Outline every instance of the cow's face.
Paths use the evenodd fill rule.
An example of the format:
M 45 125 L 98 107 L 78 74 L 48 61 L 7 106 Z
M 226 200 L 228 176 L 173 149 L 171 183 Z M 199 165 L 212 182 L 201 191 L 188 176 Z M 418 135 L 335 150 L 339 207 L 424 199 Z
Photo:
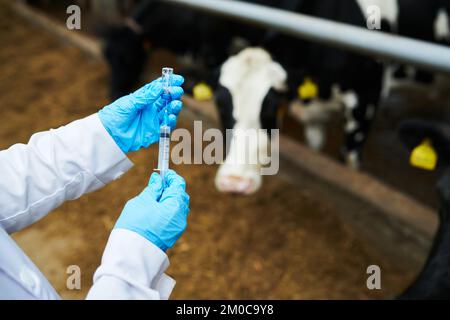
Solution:
M 285 88 L 285 84 L 287 77 L 286 71 L 277 63 L 273 61 L 271 57 L 265 50 L 258 48 L 248 48 L 227 60 L 222 67 L 219 82 L 219 86 L 216 92 L 216 102 L 218 106 L 223 129 L 234 129 L 235 138 L 228 142 L 226 159 L 219 169 L 215 178 L 216 186 L 220 191 L 244 194 L 251 194 L 258 190 L 262 181 L 260 171 L 262 162 L 266 161 L 267 150 L 269 139 L 267 134 L 250 134 L 251 130 L 265 129 L 269 130 L 277 128 L 277 109 L 280 103 L 281 93 Z M 244 154 L 250 159 L 257 159 L 247 163 L 237 162 L 236 158 Z M 245 134 L 244 140 L 238 137 Z
M 333 90 L 331 98 L 323 99 L 319 96 L 313 97 L 307 100 L 303 100 L 299 98 L 292 100 L 289 106 L 289 112 L 291 116 L 303 125 L 305 138 L 308 146 L 317 151 L 321 151 L 325 143 L 326 135 L 326 124 L 334 113 L 340 111 L 342 103 L 339 90 L 336 86 Z
M 323 147 L 325 143 L 325 127 L 331 113 L 329 108 L 327 108 L 327 104 L 316 98 L 306 102 L 299 99 L 296 99 L 291 102 L 289 106 L 289 112 L 292 117 L 303 125 L 305 138 L 307 143 L 313 150 L 320 151 Z
M 104 54 L 109 65 L 111 73 L 111 79 L 110 94 L 112 99 L 116 99 L 132 91 L 133 87 L 138 81 L 146 59 L 146 53 L 144 47 L 143 36 L 137 33 L 126 26 L 118 26 L 110 28 L 105 32 Z

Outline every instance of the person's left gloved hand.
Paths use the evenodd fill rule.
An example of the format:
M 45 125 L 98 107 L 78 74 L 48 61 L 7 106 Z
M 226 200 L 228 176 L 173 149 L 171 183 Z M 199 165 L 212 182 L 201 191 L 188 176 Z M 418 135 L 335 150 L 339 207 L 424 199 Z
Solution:
M 157 79 L 134 92 L 117 100 L 109 105 L 100 110 L 98 114 L 103 125 L 123 152 L 136 151 L 144 147 L 146 148 L 159 140 L 159 131 L 163 118 L 164 107 L 167 102 L 167 110 L 169 114 L 169 125 L 173 129 L 175 128 L 177 117 L 182 108 L 182 104 L 180 100 L 184 92 L 181 86 L 184 81 L 184 77 L 177 75 L 173 75 L 170 96 L 163 96 L 163 83 L 161 78 Z
M 126 229 L 137 233 L 145 238 L 164 251 L 172 247 L 182 234 L 187 226 L 187 219 L 189 211 L 189 195 L 185 192 L 186 184 L 184 179 L 172 170 L 168 170 L 164 178 L 164 187 L 161 176 L 157 173 L 153 173 L 150 179 L 148 186 L 136 197 L 127 202 L 115 226 L 116 229 Z

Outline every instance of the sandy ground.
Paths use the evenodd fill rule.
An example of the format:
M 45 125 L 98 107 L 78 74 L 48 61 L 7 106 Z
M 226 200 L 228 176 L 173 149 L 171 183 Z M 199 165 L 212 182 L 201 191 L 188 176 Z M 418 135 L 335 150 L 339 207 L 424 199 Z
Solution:
M 168 273 L 178 281 L 172 299 L 187 299 L 351 299 L 392 298 L 411 282 L 412 272 L 394 265 L 368 244 L 361 241 L 353 230 L 342 222 L 335 213 L 332 206 L 321 195 L 298 189 L 277 177 L 267 178 L 262 190 L 252 197 L 240 197 L 220 194 L 214 189 L 213 180 L 217 167 L 204 165 L 179 166 L 175 169 L 186 178 L 192 201 L 188 230 L 169 254 L 171 263 Z M 75 48 L 63 45 L 44 32 L 13 16 L 0 1 L 0 123 L 0 149 L 4 149 L 15 143 L 25 143 L 34 132 L 56 127 L 95 112 L 107 103 L 107 71 L 105 66 L 86 57 Z M 124 177 L 101 190 L 65 204 L 38 223 L 14 235 L 16 241 L 43 271 L 63 298 L 78 299 L 85 296 L 92 282 L 92 276 L 100 261 L 101 255 L 109 234 L 126 201 L 141 191 L 156 163 L 156 148 L 130 155 L 136 166 Z M 382 267 L 382 291 L 369 291 L 366 287 L 366 267 L 373 263 Z M 82 271 L 82 289 L 71 291 L 66 288 L 66 268 L 70 265 L 79 265 Z M 191 122 L 182 118 L 179 126 L 190 128 Z

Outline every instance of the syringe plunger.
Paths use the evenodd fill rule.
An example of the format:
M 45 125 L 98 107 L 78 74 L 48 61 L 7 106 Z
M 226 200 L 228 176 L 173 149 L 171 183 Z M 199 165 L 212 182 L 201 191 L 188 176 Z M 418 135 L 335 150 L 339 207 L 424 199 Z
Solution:
M 166 67 L 162 69 L 162 74 L 164 93 L 166 94 L 170 94 L 170 88 L 172 84 L 173 68 L 170 68 Z

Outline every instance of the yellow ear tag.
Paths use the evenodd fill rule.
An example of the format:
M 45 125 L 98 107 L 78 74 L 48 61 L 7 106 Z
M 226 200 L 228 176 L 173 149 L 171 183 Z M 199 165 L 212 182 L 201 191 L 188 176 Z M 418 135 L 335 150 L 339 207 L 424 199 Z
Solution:
M 298 95 L 300 99 L 305 100 L 311 99 L 317 97 L 319 93 L 319 90 L 317 85 L 309 78 L 305 78 L 304 82 L 298 87 Z
M 431 143 L 430 139 L 426 139 L 412 151 L 410 158 L 410 164 L 415 167 L 430 171 L 434 170 L 437 164 L 438 158 L 437 154 Z
M 193 93 L 194 99 L 198 100 L 199 101 L 204 101 L 211 100 L 213 97 L 213 92 L 211 87 L 205 83 L 203 82 L 202 82 L 198 84 L 193 88 Z

